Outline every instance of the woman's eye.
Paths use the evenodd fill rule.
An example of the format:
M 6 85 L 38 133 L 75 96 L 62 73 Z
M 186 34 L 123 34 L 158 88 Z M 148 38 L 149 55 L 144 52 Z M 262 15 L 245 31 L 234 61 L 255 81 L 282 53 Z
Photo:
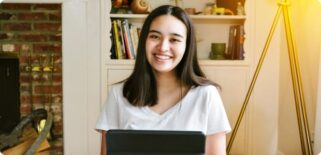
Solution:
M 149 38 L 153 39 L 157 39 L 160 38 L 156 35 L 149 35 Z
M 172 43 L 178 42 L 182 42 L 180 41 L 182 40 L 178 39 L 172 38 L 174 39 L 170 39 L 170 42 L 174 42 Z

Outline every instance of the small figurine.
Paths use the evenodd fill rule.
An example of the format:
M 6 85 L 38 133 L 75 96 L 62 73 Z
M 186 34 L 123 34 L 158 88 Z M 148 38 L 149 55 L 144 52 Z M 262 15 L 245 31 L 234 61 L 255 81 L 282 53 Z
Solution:
M 175 6 L 183 8 L 183 1 L 181 0 L 171 0 L 172 5 L 176 5 Z
M 217 7 L 216 3 L 215 5 L 214 3 L 212 10 L 213 13 L 211 14 L 220 15 L 224 15 L 224 8 L 222 7 Z
M 133 1 L 130 6 L 131 9 L 133 13 L 140 14 L 142 14 L 150 12 L 151 10 L 150 4 L 148 0 L 133 0 Z
M 212 10 L 213 6 L 215 3 L 206 3 L 206 5 L 203 11 L 203 14 L 206 15 L 211 15 L 212 14 Z
M 113 0 L 112 3 L 112 8 L 111 13 L 124 14 L 130 13 L 129 4 L 130 4 L 129 0 Z
M 112 4 L 113 8 L 120 8 L 124 5 L 128 5 L 128 1 L 126 0 L 125 1 L 121 0 L 113 0 Z
M 245 15 L 245 11 L 243 6 L 241 2 L 238 2 L 237 5 L 237 15 Z
M 214 4 L 212 12 L 212 14 L 217 15 L 234 15 L 233 11 L 232 11 L 229 9 L 222 7 L 218 7 L 216 6 L 218 5 Z

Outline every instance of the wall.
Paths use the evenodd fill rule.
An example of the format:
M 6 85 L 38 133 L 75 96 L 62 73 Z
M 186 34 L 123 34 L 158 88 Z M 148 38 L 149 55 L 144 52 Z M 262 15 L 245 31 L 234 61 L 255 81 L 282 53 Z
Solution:
M 249 127 L 252 129 L 251 136 L 251 154 L 256 155 L 258 154 L 263 155 L 269 155 L 276 154 L 278 129 L 278 92 L 279 60 L 279 56 L 280 28 L 276 26 L 276 29 L 272 37 L 271 42 L 268 46 L 267 54 L 261 69 L 254 89 L 252 103 L 251 101 L 252 106 L 250 110 L 252 110 L 252 117 L 251 117 L 253 125 Z M 277 5 L 277 1 L 273 0 L 265 0 L 261 1 L 253 1 L 254 5 L 255 12 L 253 16 L 255 20 L 254 27 L 252 31 L 254 31 L 253 48 L 251 48 L 253 53 L 253 57 L 252 70 L 254 71 L 256 67 L 266 42 L 274 17 L 276 13 Z
M 44 108 L 52 112 L 54 118 L 53 129 L 52 127 L 51 152 L 54 154 L 61 154 L 63 150 L 62 109 L 62 61 L 61 16 L 61 4 L 46 4 L 2 3 L 0 7 L 0 52 L 12 52 L 18 54 L 20 65 L 20 99 L 21 103 L 20 110 L 22 118 L 35 109 Z M 44 67 L 53 67 L 54 64 L 54 72 L 44 72 Z M 38 71 L 32 71 L 31 67 L 39 67 Z
M 315 127 L 314 144 L 314 153 L 321 153 L 321 79 L 321 72 L 320 61 L 319 64 L 319 75 L 317 97 L 316 114 Z M 320 54 L 321 52 L 321 46 L 320 48 Z
M 94 130 L 95 123 L 99 113 L 101 102 L 101 90 L 102 84 L 101 79 L 103 72 L 103 63 L 100 48 L 100 0 L 63 0 L 63 44 L 63 79 L 64 83 L 63 87 L 64 103 L 63 109 L 64 117 L 64 154 L 69 155 L 98 155 L 100 151 L 100 134 Z
M 290 9 L 292 22 L 299 60 L 301 67 L 301 72 L 306 105 L 310 130 L 313 134 L 315 123 L 315 113 L 317 97 L 318 71 L 319 71 L 320 53 L 321 33 L 320 29 L 321 25 L 321 21 L 319 19 L 321 15 L 321 4 L 316 0 L 292 0 Z M 284 34 L 281 48 L 283 52 L 281 53 L 280 88 L 280 93 L 279 130 L 279 150 L 285 154 L 297 155 L 301 154 L 301 150 L 298 127 L 296 118 L 296 114 L 294 106 L 294 99 L 291 80 L 289 66 L 286 44 Z M 310 138 L 314 138 L 312 134 Z

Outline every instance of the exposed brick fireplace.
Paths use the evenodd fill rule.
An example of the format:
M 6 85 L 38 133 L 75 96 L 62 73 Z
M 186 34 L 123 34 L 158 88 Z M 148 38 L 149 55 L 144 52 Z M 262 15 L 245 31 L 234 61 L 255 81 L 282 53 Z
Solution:
M 0 3 L 0 52 L 10 52 L 18 54 L 20 65 L 20 100 L 21 104 L 20 108 L 21 116 L 25 116 L 35 109 L 44 108 L 51 112 L 54 116 L 54 121 L 52 130 L 53 138 L 49 141 L 51 145 L 51 154 L 63 154 L 63 144 L 62 99 L 62 30 L 61 19 L 62 13 L 61 8 L 61 4 L 34 4 L 12 3 Z

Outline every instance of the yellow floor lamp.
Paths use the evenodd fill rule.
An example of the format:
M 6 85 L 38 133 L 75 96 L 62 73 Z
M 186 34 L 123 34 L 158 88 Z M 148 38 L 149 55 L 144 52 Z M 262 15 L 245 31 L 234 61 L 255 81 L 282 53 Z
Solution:
M 290 3 L 290 0 L 282 0 L 278 5 L 278 9 L 270 30 L 269 34 L 264 47 L 254 74 L 248 90 L 240 112 L 236 123 L 231 135 L 227 148 L 227 154 L 229 154 L 232 146 L 239 127 L 249 101 L 252 92 L 263 62 L 265 57 L 278 21 L 280 17 L 281 13 L 283 13 L 283 17 L 285 26 L 285 30 L 287 43 L 289 59 L 291 72 L 292 82 L 294 94 L 295 104 L 298 124 L 300 137 L 301 149 L 303 155 L 311 155 L 313 154 L 308 121 L 306 111 L 305 102 L 302 85 L 302 81 L 300 72 L 300 68 L 298 60 L 297 51 L 295 43 L 291 24 L 289 14 L 288 7 Z

